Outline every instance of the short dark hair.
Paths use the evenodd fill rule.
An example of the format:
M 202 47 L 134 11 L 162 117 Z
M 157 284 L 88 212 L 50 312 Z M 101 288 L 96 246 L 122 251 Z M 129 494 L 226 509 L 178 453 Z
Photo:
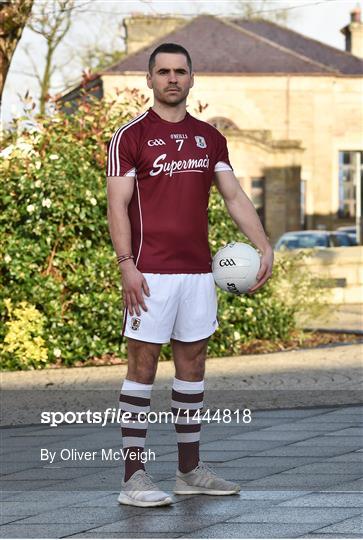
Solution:
M 165 53 L 182 54 L 186 57 L 188 66 L 192 73 L 192 63 L 191 58 L 187 50 L 182 46 L 178 44 L 172 43 L 163 43 L 156 48 L 152 53 L 149 59 L 149 71 L 150 75 L 155 64 L 155 59 L 157 54 L 161 53 Z

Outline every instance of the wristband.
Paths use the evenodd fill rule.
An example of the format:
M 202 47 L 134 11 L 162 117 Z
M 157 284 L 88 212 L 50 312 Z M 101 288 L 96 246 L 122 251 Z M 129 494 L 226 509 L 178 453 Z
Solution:
M 132 255 L 121 255 L 117 257 L 117 262 L 120 263 L 126 260 L 133 259 L 134 259 L 134 256 Z

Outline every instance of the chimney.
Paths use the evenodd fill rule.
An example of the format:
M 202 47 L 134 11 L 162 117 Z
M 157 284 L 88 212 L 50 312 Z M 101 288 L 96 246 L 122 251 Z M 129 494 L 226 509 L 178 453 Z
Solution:
M 358 4 L 350 13 L 351 20 L 350 24 L 342 28 L 341 31 L 345 37 L 345 50 L 358 57 L 363 58 L 363 25 L 361 17 L 361 10 Z
M 137 13 L 132 13 L 130 17 L 126 17 L 123 22 L 125 30 L 125 36 L 126 50 L 127 54 L 131 54 L 148 45 L 155 41 L 156 39 L 161 38 L 165 35 L 182 26 L 188 22 L 186 18 L 165 16 L 159 16 L 145 15 Z

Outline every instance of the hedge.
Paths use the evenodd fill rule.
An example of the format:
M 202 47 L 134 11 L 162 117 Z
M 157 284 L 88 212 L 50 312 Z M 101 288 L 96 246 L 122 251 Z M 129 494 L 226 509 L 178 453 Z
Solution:
M 3 137 L 0 168 L 4 180 L 1 185 L 0 246 L 1 252 L 0 327 L 2 369 L 35 369 L 59 362 L 66 366 L 110 353 L 126 356 L 126 344 L 119 345 L 123 313 L 120 277 L 108 229 L 105 170 L 106 144 L 115 130 L 146 106 L 144 97 L 133 91 L 114 101 L 84 99 L 76 112 L 70 116 L 58 109 L 50 116 L 36 118 L 35 129 L 20 129 L 21 122 L 16 123 Z M 286 277 L 286 264 L 293 268 L 293 263 L 281 261 L 276 264 L 273 278 L 255 295 L 238 297 L 218 291 L 220 327 L 210 342 L 210 354 L 220 356 L 238 353 L 239 343 L 254 339 L 284 340 L 295 329 L 295 314 L 303 307 L 314 304 L 317 296 L 312 295 L 309 301 L 292 289 L 289 302 L 285 294 L 279 294 L 279 285 Z M 221 196 L 212 188 L 210 204 L 210 244 L 213 252 L 232 240 L 246 241 L 227 214 Z M 170 346 L 163 349 L 162 358 L 170 358 Z M 311 288 L 311 279 L 307 275 L 304 284 Z

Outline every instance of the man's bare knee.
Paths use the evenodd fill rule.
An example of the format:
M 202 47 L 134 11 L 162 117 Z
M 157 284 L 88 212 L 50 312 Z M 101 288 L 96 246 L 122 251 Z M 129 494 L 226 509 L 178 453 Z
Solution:
M 205 364 L 207 349 L 208 339 L 189 343 L 172 340 L 172 346 L 176 377 L 188 381 L 198 381 L 203 379 L 205 371 Z
M 155 378 L 161 346 L 160 344 L 149 343 L 138 340 L 134 340 L 128 337 L 128 364 L 127 379 L 136 381 L 145 384 L 152 384 Z

